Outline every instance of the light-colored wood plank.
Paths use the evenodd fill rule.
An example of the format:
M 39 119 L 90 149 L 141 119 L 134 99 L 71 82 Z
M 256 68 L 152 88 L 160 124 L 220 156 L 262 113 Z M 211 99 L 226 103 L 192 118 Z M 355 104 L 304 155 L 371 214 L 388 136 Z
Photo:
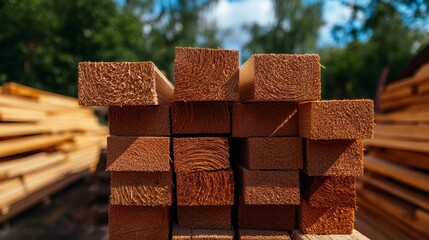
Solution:
M 375 127 L 375 137 L 378 138 L 404 139 L 425 141 L 429 141 L 429 125 L 416 125 L 394 124 L 396 125 L 390 124 L 377 124 Z
M 3 157 L 11 155 L 30 151 L 40 149 L 46 147 L 52 146 L 68 140 L 74 136 L 71 134 L 62 134 L 60 135 L 40 135 L 14 139 L 0 142 L 0 157 Z
M 429 175 L 403 166 L 382 160 L 370 155 L 365 157 L 365 161 L 364 163 L 365 169 L 369 169 L 368 170 L 396 180 L 406 184 L 412 187 L 414 187 L 426 192 L 429 192 Z
M 429 153 L 429 142 L 420 142 L 403 140 L 391 139 L 386 139 L 377 138 L 373 139 L 368 139 L 364 141 L 364 146 L 366 147 L 370 146 L 370 147 L 391 148 L 401 150 L 409 151 L 413 151 L 425 153 Z
M 409 151 L 399 150 L 386 148 L 370 147 L 369 146 L 368 150 L 371 154 L 378 158 L 386 160 L 395 162 L 404 166 L 407 166 L 427 170 L 429 170 L 429 153 L 424 153 Z
M 340 235 L 342 234 L 335 235 L 333 234 L 329 235 L 325 235 L 305 234 L 301 233 L 299 230 L 295 230 L 292 235 L 292 239 L 295 240 L 369 240 L 369 239 L 356 230 L 354 229 L 351 235 Z

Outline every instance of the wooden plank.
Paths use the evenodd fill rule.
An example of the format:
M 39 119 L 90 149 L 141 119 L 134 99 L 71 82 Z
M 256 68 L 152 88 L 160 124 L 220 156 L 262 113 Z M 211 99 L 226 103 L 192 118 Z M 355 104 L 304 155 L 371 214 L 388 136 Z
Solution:
M 363 175 L 363 155 L 364 153 L 362 140 L 313 140 L 307 139 L 306 141 L 304 165 L 304 171 L 307 175 L 314 176 L 359 176 Z
M 408 87 L 412 86 L 421 82 L 427 80 L 427 76 L 429 75 L 429 64 L 426 64 L 421 67 L 414 75 L 414 76 L 400 80 L 390 84 L 385 87 L 385 92 L 388 92 Z
M 237 223 L 240 229 L 241 228 L 271 230 L 285 231 L 294 229 L 295 219 L 295 213 L 296 205 L 251 205 L 245 204 L 243 199 L 240 197 L 238 204 L 238 218 Z
M 81 62 L 78 67 L 79 99 L 79 103 L 83 105 L 95 105 L 124 106 L 147 105 L 168 105 L 171 101 L 173 90 L 173 86 L 158 69 L 153 62 Z
M 372 174 L 373 175 L 366 175 L 359 178 L 359 181 L 361 181 L 382 190 L 395 196 L 411 203 L 429 212 L 429 195 L 425 194 L 414 189 L 411 189 L 403 185 L 394 182 L 376 175 Z
M 115 205 L 145 206 L 171 206 L 173 201 L 172 198 L 172 172 L 111 172 L 111 191 L 110 204 Z
M 377 219 L 376 215 L 368 217 L 367 218 L 366 213 L 365 211 L 365 216 L 362 212 L 360 208 L 359 211 L 355 219 L 355 228 L 363 234 L 370 239 L 376 239 L 395 240 L 399 240 L 404 239 L 411 240 L 413 239 L 409 238 L 402 232 L 397 229 L 394 229 L 398 232 L 392 231 L 384 232 L 381 226 L 379 225 L 384 225 L 383 227 L 386 229 L 393 228 L 385 222 L 383 222 L 379 224 L 378 225 L 371 222 L 372 221 L 377 221 L 374 219 Z
M 369 238 L 368 238 L 359 232 L 357 230 L 353 229 L 352 233 L 343 235 L 339 234 L 324 235 L 308 234 L 304 234 L 298 230 L 295 230 L 292 235 L 292 239 L 295 240 L 369 240 Z
M 174 102 L 171 104 L 172 130 L 172 134 L 230 134 L 231 130 L 230 113 L 230 103 L 222 102 Z
M 322 235 L 331 234 L 351 234 L 354 228 L 354 221 L 355 207 L 314 207 L 309 205 L 305 200 L 301 200 L 299 207 L 297 220 L 298 228 L 302 233 L 307 234 L 318 234 Z
M 309 176 L 305 174 L 300 174 L 300 184 L 301 196 L 310 206 L 319 207 L 352 207 L 356 206 L 356 177 L 319 177 Z
M 420 94 L 420 95 L 429 93 L 429 75 L 428 77 L 428 81 L 426 82 L 424 82 L 422 83 L 417 86 L 417 93 Z
M 79 108 L 79 105 L 77 99 L 45 91 L 40 90 L 22 85 L 15 83 L 12 82 L 8 83 L 3 83 L 3 94 L 18 96 L 29 97 L 36 98 L 39 102 L 62 106 L 63 107 L 75 108 Z
M 291 240 L 291 238 L 288 231 L 282 231 L 262 230 L 243 229 L 239 229 L 239 235 L 241 240 Z
M 11 155 L 26 152 L 43 148 L 51 146 L 69 140 L 74 136 L 71 134 L 62 134 L 60 135 L 41 135 L 26 137 L 18 138 L 0 142 L 0 157 L 10 156 Z
M 386 124 L 377 124 L 375 127 L 376 138 L 385 138 L 400 139 L 417 140 L 415 141 L 422 140 L 429 141 L 429 125 L 416 125 L 396 124 L 392 125 Z
M 229 229 L 228 230 L 210 229 L 185 228 L 177 226 L 178 225 L 173 225 L 172 235 L 172 239 L 175 240 L 233 240 L 234 238 L 234 234 L 233 230 Z
M 237 143 L 236 148 L 239 152 L 234 160 L 238 160 L 240 164 L 251 170 L 298 170 L 303 167 L 302 152 L 302 139 L 299 137 L 282 137 L 260 138 L 253 137 L 251 138 L 246 138 L 236 139 Z
M 423 210 L 417 208 L 413 205 L 407 203 L 396 198 L 381 191 L 377 191 L 366 187 L 364 191 L 359 191 L 359 195 L 367 200 L 372 203 L 373 207 L 382 210 L 387 213 L 390 217 L 394 218 L 418 232 L 426 234 L 429 234 L 429 230 L 427 227 L 429 223 L 429 213 Z
M 240 101 L 273 101 L 296 102 L 310 101 L 319 100 L 321 96 L 320 66 L 320 57 L 316 54 L 255 54 L 250 57 L 243 65 L 240 70 Z
M 319 101 L 303 103 L 298 105 L 298 119 L 299 135 L 306 138 L 311 139 L 327 140 L 332 139 L 369 139 L 373 137 L 374 133 L 374 105 L 372 100 L 328 100 L 326 101 Z
M 376 138 L 374 139 L 369 139 L 365 140 L 364 145 L 364 146 L 373 147 L 390 148 L 400 150 L 410 151 L 414 151 L 422 153 L 429 153 L 429 142 L 421 142 L 404 140 L 390 139 L 384 139 Z
M 170 171 L 170 137 L 133 137 L 109 136 L 107 140 L 107 149 L 108 153 L 107 158 L 107 169 L 110 171 Z
M 65 159 L 65 155 L 59 152 L 50 154 L 43 152 L 25 157 L 7 161 L 3 162 L 0 162 L 0 179 L 10 178 L 15 177 L 26 174 L 30 172 L 38 170 L 60 162 Z
M 175 47 L 174 74 L 175 85 L 174 96 L 174 101 L 182 101 L 186 102 L 197 101 L 238 101 L 239 97 L 238 89 L 239 59 L 239 50 L 233 50 L 215 49 L 203 48 Z
M 300 191 L 299 186 L 299 171 L 267 171 L 249 170 L 240 166 L 237 171 L 239 182 L 241 182 L 241 193 L 245 203 L 249 205 L 294 205 L 299 204 Z
M 69 175 L 36 192 L 30 194 L 26 194 L 25 197 L 11 204 L 5 208 L 2 208 L 0 212 L 0 223 L 3 223 L 27 209 L 40 202 L 48 196 L 62 189 L 72 183 L 88 175 L 90 171 L 84 171 Z
M 167 207 L 154 207 L 132 206 L 109 205 L 109 239 L 125 239 L 132 240 L 151 239 L 168 240 L 170 231 L 169 208 Z
M 404 167 L 400 165 L 382 160 L 370 155 L 365 157 L 365 168 L 371 171 L 393 179 L 426 192 L 429 192 L 429 176 L 426 174 L 410 168 Z
M 234 182 L 232 170 L 220 170 L 216 171 L 194 172 L 181 172 L 176 174 L 176 190 L 177 206 L 232 206 L 234 202 Z
M 372 155 L 380 159 L 382 159 L 395 162 L 402 165 L 422 169 L 429 170 L 429 153 L 422 153 L 410 151 L 407 151 L 392 149 L 385 148 L 369 147 L 368 150 Z
M 177 218 L 178 226 L 188 228 L 214 229 L 232 229 L 231 218 L 231 206 L 179 206 L 177 209 Z
M 429 95 L 420 95 L 416 96 L 413 96 L 405 98 L 402 98 L 395 101 L 391 100 L 389 101 L 385 101 L 380 103 L 380 109 L 383 111 L 392 110 L 402 108 L 413 105 L 423 104 L 428 102 L 429 100 Z
M 377 114 L 375 120 L 376 118 L 376 122 L 381 123 L 379 122 L 388 123 L 404 123 L 408 124 L 413 123 L 425 123 L 429 122 L 429 111 L 425 110 L 415 111 L 411 110 L 407 110 L 405 111 L 398 111 L 386 114 Z
M 232 109 L 232 137 L 238 138 L 241 137 L 250 137 L 297 136 L 297 109 L 295 103 L 247 103 L 249 104 L 234 103 Z
M 413 92 L 413 88 L 411 87 L 407 87 L 409 88 L 403 88 L 395 90 L 396 91 L 383 92 L 380 99 L 383 103 L 385 101 L 398 100 L 396 99 L 412 96 Z
M 170 136 L 170 119 L 169 106 L 165 105 L 160 105 L 154 106 L 148 105 L 150 106 L 125 106 L 123 107 L 111 106 L 108 113 L 109 119 L 109 130 L 111 135 L 120 136 Z
M 229 161 L 229 146 L 227 138 L 215 137 L 197 137 L 193 138 L 173 138 L 174 166 L 174 168 L 177 173 L 182 172 L 186 172 L 209 171 L 227 169 L 231 168 Z
M 6 95 L 0 95 L 0 106 L 17 108 L 18 109 L 23 109 L 35 111 L 60 111 L 58 112 L 64 111 L 64 108 L 60 106 L 56 106 L 51 104 L 40 103 L 34 100 L 35 99 L 30 99 L 21 97 Z
M 398 240 L 410 238 L 410 239 L 415 240 L 417 239 L 424 240 L 428 239 L 426 235 L 414 230 L 413 228 L 406 224 L 404 224 L 402 220 L 399 220 L 393 217 L 387 212 L 382 208 L 377 207 L 378 203 L 374 203 L 361 196 L 361 194 L 358 194 L 358 203 L 359 209 L 357 213 L 360 214 L 360 209 L 363 208 L 362 211 L 369 211 L 377 217 L 373 220 L 372 224 L 385 232 L 391 233 L 397 231 L 399 231 L 407 236 L 404 238 L 397 238 Z M 383 225 L 384 222 L 388 227 L 386 229 Z M 385 234 L 386 237 L 390 234 Z M 361 191 L 363 189 L 360 186 Z M 401 235 L 396 236 L 399 237 Z

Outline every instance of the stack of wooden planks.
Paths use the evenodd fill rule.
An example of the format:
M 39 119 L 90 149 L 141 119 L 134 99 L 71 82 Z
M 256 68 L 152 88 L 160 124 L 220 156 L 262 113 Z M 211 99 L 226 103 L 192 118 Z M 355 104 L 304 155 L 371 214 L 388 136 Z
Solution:
M 363 173 L 363 139 L 373 137 L 373 102 L 366 100 L 321 101 L 320 66 L 318 55 L 261 54 L 252 56 L 240 70 L 238 51 L 232 50 L 178 47 L 175 52 L 174 89 L 151 62 L 119 63 L 79 63 L 79 100 L 84 105 L 109 105 L 108 170 L 112 172 L 109 229 L 110 239 L 332 239 L 366 239 L 353 229 L 356 200 L 355 176 Z
M 359 193 L 358 203 L 360 210 L 357 220 L 357 227 L 375 239 L 426 239 L 429 234 L 429 173 L 429 110 L 428 106 L 429 64 L 425 64 L 414 75 L 392 83 L 386 86 L 381 98 L 380 107 L 384 112 L 376 115 L 375 138 L 364 142 L 368 153 L 365 159 L 365 175 L 359 179 L 358 189 Z
M 104 145 L 107 129 L 101 126 L 90 108 L 80 107 L 76 99 L 38 90 L 13 83 L 5 83 L 2 87 L 0 98 L 0 222 L 4 222 L 14 216 L 46 198 L 50 195 L 86 175 L 98 163 L 100 148 Z

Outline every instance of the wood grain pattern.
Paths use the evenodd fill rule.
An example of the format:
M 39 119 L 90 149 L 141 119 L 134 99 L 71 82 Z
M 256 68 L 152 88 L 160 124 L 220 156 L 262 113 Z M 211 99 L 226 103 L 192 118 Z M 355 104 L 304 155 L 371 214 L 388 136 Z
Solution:
M 308 204 L 305 200 L 301 200 L 298 210 L 297 220 L 298 228 L 302 233 L 307 234 L 351 234 L 354 228 L 354 221 L 355 207 L 313 207 Z
M 230 103 L 222 102 L 174 102 L 171 104 L 172 124 L 172 134 L 229 134 L 231 130 L 230 115 Z
M 288 231 L 282 231 L 262 230 L 243 229 L 239 229 L 239 235 L 241 240 L 291 240 L 290 236 Z
M 301 197 L 311 206 L 318 207 L 352 207 L 356 206 L 356 177 L 315 177 L 309 176 L 305 174 L 300 174 L 301 193 Z
M 254 138 L 245 138 L 237 139 L 240 153 L 238 154 L 237 159 L 241 164 L 250 170 L 298 170 L 303 167 L 302 152 L 302 139 L 299 137 L 282 137 L 260 138 L 252 137 Z
M 173 138 L 174 167 L 176 172 L 186 172 L 209 171 L 226 169 L 230 168 L 229 157 L 229 146 L 227 138 L 213 137 L 197 137 L 193 138 Z
M 363 160 L 364 152 L 362 140 L 311 140 L 307 139 L 305 145 L 304 171 L 307 175 L 314 176 L 362 176 L 364 171 L 363 166 Z
M 177 173 L 176 177 L 177 205 L 180 206 L 225 206 L 223 205 L 231 206 L 234 202 L 234 182 L 232 170 L 220 170 L 218 171 L 190 172 L 186 172 Z
M 179 206 L 177 210 L 177 214 L 178 226 L 183 227 L 190 228 L 213 229 L 232 229 L 231 218 L 231 206 Z
M 234 103 L 232 109 L 232 137 L 252 137 L 297 136 L 297 109 L 295 103 L 246 103 L 248 104 Z
M 78 68 L 78 81 L 79 87 L 78 92 L 79 104 L 86 105 L 106 105 L 110 106 L 151 105 L 169 104 L 172 98 L 173 90 L 173 86 L 156 67 L 153 62 L 80 62 Z
M 180 227 L 176 225 L 173 225 L 172 235 L 172 239 L 175 240 L 233 240 L 234 238 L 234 233 L 232 229 L 225 230 L 213 229 L 204 229 L 190 228 L 186 228 Z
M 300 193 L 299 178 L 299 171 L 267 171 L 249 170 L 240 166 L 238 169 L 239 178 L 241 181 L 241 193 L 245 203 L 249 205 L 295 205 L 299 204 Z
M 327 140 L 332 139 L 368 139 L 373 138 L 374 132 L 374 105 L 372 100 L 328 100 L 326 101 L 319 101 L 303 103 L 298 105 L 298 117 L 299 135 L 309 139 L 323 139 Z
M 354 229 L 351 234 L 340 234 L 324 235 L 308 234 L 304 234 L 298 230 L 295 230 L 292 235 L 293 236 L 292 240 L 369 240 L 369 238 L 368 238 L 356 230 Z
M 131 137 L 109 136 L 107 140 L 107 167 L 108 171 L 146 171 L 150 172 L 159 171 L 170 171 L 170 137 Z
M 174 101 L 238 101 L 239 97 L 238 89 L 239 59 L 239 52 L 235 50 L 214 49 L 202 48 L 176 47 L 175 51 L 174 72 L 175 87 L 174 94 Z
M 321 96 L 320 66 L 320 57 L 316 54 L 254 54 L 244 63 L 240 70 L 240 101 L 273 101 L 296 102 L 319 100 Z
M 241 228 L 256 229 L 275 230 L 282 231 L 291 230 L 294 228 L 295 218 L 295 213 L 296 205 L 246 205 L 241 197 L 238 204 L 238 226 Z
M 170 228 L 169 211 L 168 207 L 152 207 L 128 206 L 110 205 L 109 210 L 109 239 L 114 240 L 134 240 L 151 239 L 168 240 L 169 236 Z
M 170 119 L 169 106 L 165 105 L 150 105 L 148 106 L 129 106 L 119 107 L 113 106 L 109 107 L 109 111 L 108 115 L 109 119 L 109 127 L 110 135 L 121 136 L 170 136 Z
M 409 151 L 400 150 L 384 148 L 370 147 L 367 150 L 374 156 L 378 158 L 398 163 L 407 166 L 421 169 L 425 170 L 429 170 L 429 154 Z
M 172 198 L 172 172 L 111 172 L 111 192 L 110 203 L 113 205 L 123 205 L 146 206 L 171 206 L 173 201 Z

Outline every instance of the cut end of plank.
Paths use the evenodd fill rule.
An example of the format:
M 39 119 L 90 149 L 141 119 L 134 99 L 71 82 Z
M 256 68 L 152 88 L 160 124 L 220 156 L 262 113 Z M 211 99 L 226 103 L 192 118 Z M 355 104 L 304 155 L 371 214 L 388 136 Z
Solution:
M 116 106 L 139 105 L 152 105 L 169 104 L 172 98 L 173 88 L 172 84 L 166 79 L 156 67 L 153 62 L 80 62 L 78 68 L 78 79 L 79 87 L 78 91 L 79 101 L 80 105 L 101 105 Z
M 239 59 L 239 54 L 238 50 L 211 49 L 207 48 L 176 47 L 175 51 L 174 74 L 175 85 L 174 96 L 174 101 L 234 101 L 238 101 L 239 97 L 238 89 Z
M 327 140 L 332 139 L 369 139 L 373 138 L 374 132 L 374 104 L 372 100 L 329 100 L 325 101 L 319 101 L 303 103 L 298 105 L 299 135 L 309 139 L 323 139 Z
M 319 100 L 321 96 L 320 66 L 320 57 L 316 54 L 255 54 L 245 62 L 240 70 L 240 101 L 272 101 L 299 102 Z

